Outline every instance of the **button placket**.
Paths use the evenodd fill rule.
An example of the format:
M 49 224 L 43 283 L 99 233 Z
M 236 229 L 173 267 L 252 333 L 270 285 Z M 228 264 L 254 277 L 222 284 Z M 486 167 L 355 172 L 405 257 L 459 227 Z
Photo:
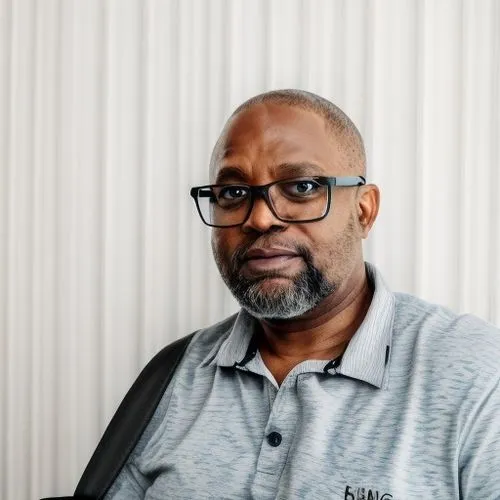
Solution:
M 277 392 L 266 427 L 257 464 L 257 471 L 266 474 L 281 474 L 291 445 L 298 416 L 297 399 L 294 392 L 297 379 L 293 378 L 282 385 Z

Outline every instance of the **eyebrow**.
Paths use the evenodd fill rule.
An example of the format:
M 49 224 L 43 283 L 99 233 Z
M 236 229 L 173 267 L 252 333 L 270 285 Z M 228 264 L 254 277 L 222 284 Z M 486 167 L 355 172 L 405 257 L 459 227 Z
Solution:
M 271 169 L 276 178 L 288 178 L 310 176 L 320 176 L 325 175 L 324 170 L 319 166 L 315 164 L 307 162 L 301 162 L 295 163 L 285 162 L 273 167 Z M 216 178 L 216 182 L 217 184 L 229 181 L 244 182 L 247 178 L 246 174 L 239 166 L 226 166 L 221 168 Z
M 220 184 L 229 181 L 244 181 L 246 178 L 245 172 L 241 168 L 237 166 L 225 166 L 220 169 L 216 177 L 216 184 Z
M 277 165 L 273 169 L 273 173 L 278 177 L 291 177 L 314 176 L 320 176 L 325 175 L 324 170 L 318 165 L 311 163 L 307 162 L 303 162 L 293 163 L 288 162 Z

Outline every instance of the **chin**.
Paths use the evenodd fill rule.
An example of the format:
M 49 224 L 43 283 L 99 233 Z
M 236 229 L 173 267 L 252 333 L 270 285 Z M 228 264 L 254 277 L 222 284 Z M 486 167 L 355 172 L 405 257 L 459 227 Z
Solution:
M 253 288 L 261 293 L 272 295 L 278 293 L 280 294 L 292 288 L 294 282 L 293 278 L 281 276 L 274 276 L 260 279 L 253 284 Z
M 280 309 L 256 309 L 247 305 L 241 304 L 242 307 L 250 314 L 256 318 L 262 320 L 277 322 L 282 321 L 284 322 L 297 319 L 303 316 L 309 312 L 313 307 L 310 308 L 309 305 L 302 305 L 295 308 L 290 309 L 286 310 Z

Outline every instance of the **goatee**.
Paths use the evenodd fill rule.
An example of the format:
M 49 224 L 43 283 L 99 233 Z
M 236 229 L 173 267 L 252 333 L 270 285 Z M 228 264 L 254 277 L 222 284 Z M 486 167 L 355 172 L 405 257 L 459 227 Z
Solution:
M 255 317 L 261 319 L 290 319 L 303 315 L 315 307 L 328 296 L 335 291 L 335 285 L 329 282 L 321 272 L 314 266 L 312 256 L 307 248 L 298 246 L 292 249 L 304 260 L 306 268 L 295 276 L 289 279 L 290 283 L 286 285 L 277 285 L 274 289 L 264 290 L 262 285 L 265 280 L 275 278 L 284 278 L 283 274 L 277 273 L 271 273 L 254 278 L 247 278 L 241 274 L 241 268 L 245 261 L 245 255 L 248 250 L 254 243 L 239 248 L 232 256 L 227 266 L 214 247 L 214 256 L 221 275 L 233 295 L 242 307 Z

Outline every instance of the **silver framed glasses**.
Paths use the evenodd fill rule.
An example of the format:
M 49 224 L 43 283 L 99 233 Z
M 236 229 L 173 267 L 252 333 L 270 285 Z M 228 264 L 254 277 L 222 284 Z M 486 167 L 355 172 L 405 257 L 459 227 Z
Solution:
M 244 184 L 220 184 L 192 187 L 190 193 L 194 200 L 199 214 L 203 222 L 208 226 L 220 228 L 240 226 L 246 222 L 250 215 L 256 198 L 260 197 L 264 199 L 274 216 L 281 221 L 289 223 L 305 223 L 319 221 L 328 215 L 332 200 L 332 187 L 354 187 L 366 184 L 365 177 L 359 176 L 331 177 L 316 176 L 289 179 L 276 181 L 265 185 L 255 186 Z

